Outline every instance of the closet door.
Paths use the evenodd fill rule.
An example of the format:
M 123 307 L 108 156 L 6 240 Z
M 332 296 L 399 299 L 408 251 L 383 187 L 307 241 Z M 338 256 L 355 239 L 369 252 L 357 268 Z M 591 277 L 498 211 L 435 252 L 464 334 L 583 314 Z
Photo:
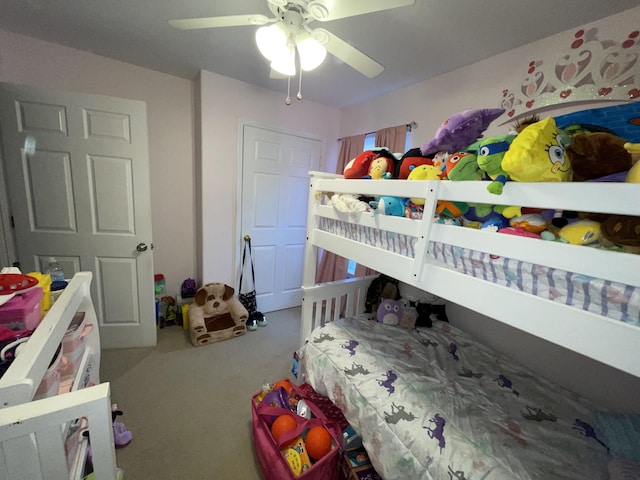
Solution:
M 309 170 L 318 170 L 324 145 L 321 140 L 267 128 L 262 128 L 245 124 L 243 128 L 242 169 L 242 198 L 240 239 L 246 235 L 251 235 L 256 272 L 256 284 L 258 311 L 269 312 L 301 305 L 302 295 L 301 289 L 304 260 L 309 182 Z M 245 278 L 251 273 L 248 268 L 245 272 Z
M 45 270 L 48 256 L 55 256 L 63 266 L 67 280 L 79 271 L 93 271 L 92 295 L 99 319 L 102 348 L 146 346 L 155 345 L 156 336 L 150 204 L 149 169 L 146 109 L 144 102 L 116 98 L 56 91 L 3 83 L 0 87 L 0 125 L 2 129 L 3 160 L 5 164 L 18 258 L 24 272 Z M 24 146 L 35 140 L 35 150 L 32 154 Z

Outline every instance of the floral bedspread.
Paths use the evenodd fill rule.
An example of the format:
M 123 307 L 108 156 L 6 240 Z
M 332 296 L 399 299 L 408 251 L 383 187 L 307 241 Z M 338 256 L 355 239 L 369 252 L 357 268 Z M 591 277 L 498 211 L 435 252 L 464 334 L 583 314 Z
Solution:
M 341 319 L 314 330 L 301 351 L 301 370 L 304 380 L 334 401 L 354 428 L 360 433 L 375 468 L 385 480 L 454 479 L 514 480 L 519 479 L 573 479 L 578 480 L 607 478 L 608 449 L 593 426 L 593 415 L 598 407 L 568 390 L 537 377 L 534 373 L 473 340 L 467 335 L 446 323 L 436 322 L 433 329 L 406 330 L 361 318 Z

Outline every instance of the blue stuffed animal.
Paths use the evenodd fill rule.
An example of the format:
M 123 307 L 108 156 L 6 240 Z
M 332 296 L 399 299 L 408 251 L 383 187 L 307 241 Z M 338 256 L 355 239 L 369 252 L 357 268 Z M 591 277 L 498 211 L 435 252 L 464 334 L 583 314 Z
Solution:
M 368 202 L 373 209 L 373 214 L 381 214 L 395 216 L 405 216 L 405 201 L 401 197 L 385 196 L 381 196 L 378 200 Z

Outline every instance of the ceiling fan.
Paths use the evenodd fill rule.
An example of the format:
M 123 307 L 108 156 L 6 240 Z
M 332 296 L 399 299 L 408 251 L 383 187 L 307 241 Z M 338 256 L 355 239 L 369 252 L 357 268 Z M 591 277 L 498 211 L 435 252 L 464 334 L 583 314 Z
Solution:
M 241 26 L 260 26 L 256 33 L 256 41 L 261 52 L 271 63 L 272 69 L 286 76 L 296 75 L 295 58 L 297 52 L 301 69 L 308 71 L 314 69 L 323 62 L 327 51 L 348 65 L 369 78 L 377 76 L 384 70 L 383 66 L 345 41 L 323 28 L 312 29 L 308 24 L 314 21 L 323 22 L 411 5 L 416 0 L 266 0 L 273 15 L 272 19 L 262 14 L 251 14 L 170 20 L 169 24 L 178 29 L 187 30 Z

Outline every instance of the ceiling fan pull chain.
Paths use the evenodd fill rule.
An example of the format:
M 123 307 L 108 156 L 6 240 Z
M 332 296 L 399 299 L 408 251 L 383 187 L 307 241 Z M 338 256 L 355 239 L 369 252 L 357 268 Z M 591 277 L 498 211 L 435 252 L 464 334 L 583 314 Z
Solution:
M 290 82 L 291 78 L 292 77 L 288 76 L 287 95 L 285 102 L 286 105 L 290 105 L 291 104 L 290 91 Z
M 296 97 L 298 100 L 302 100 L 303 97 L 301 92 L 302 76 L 302 68 L 300 68 L 299 71 L 299 86 L 298 91 Z

